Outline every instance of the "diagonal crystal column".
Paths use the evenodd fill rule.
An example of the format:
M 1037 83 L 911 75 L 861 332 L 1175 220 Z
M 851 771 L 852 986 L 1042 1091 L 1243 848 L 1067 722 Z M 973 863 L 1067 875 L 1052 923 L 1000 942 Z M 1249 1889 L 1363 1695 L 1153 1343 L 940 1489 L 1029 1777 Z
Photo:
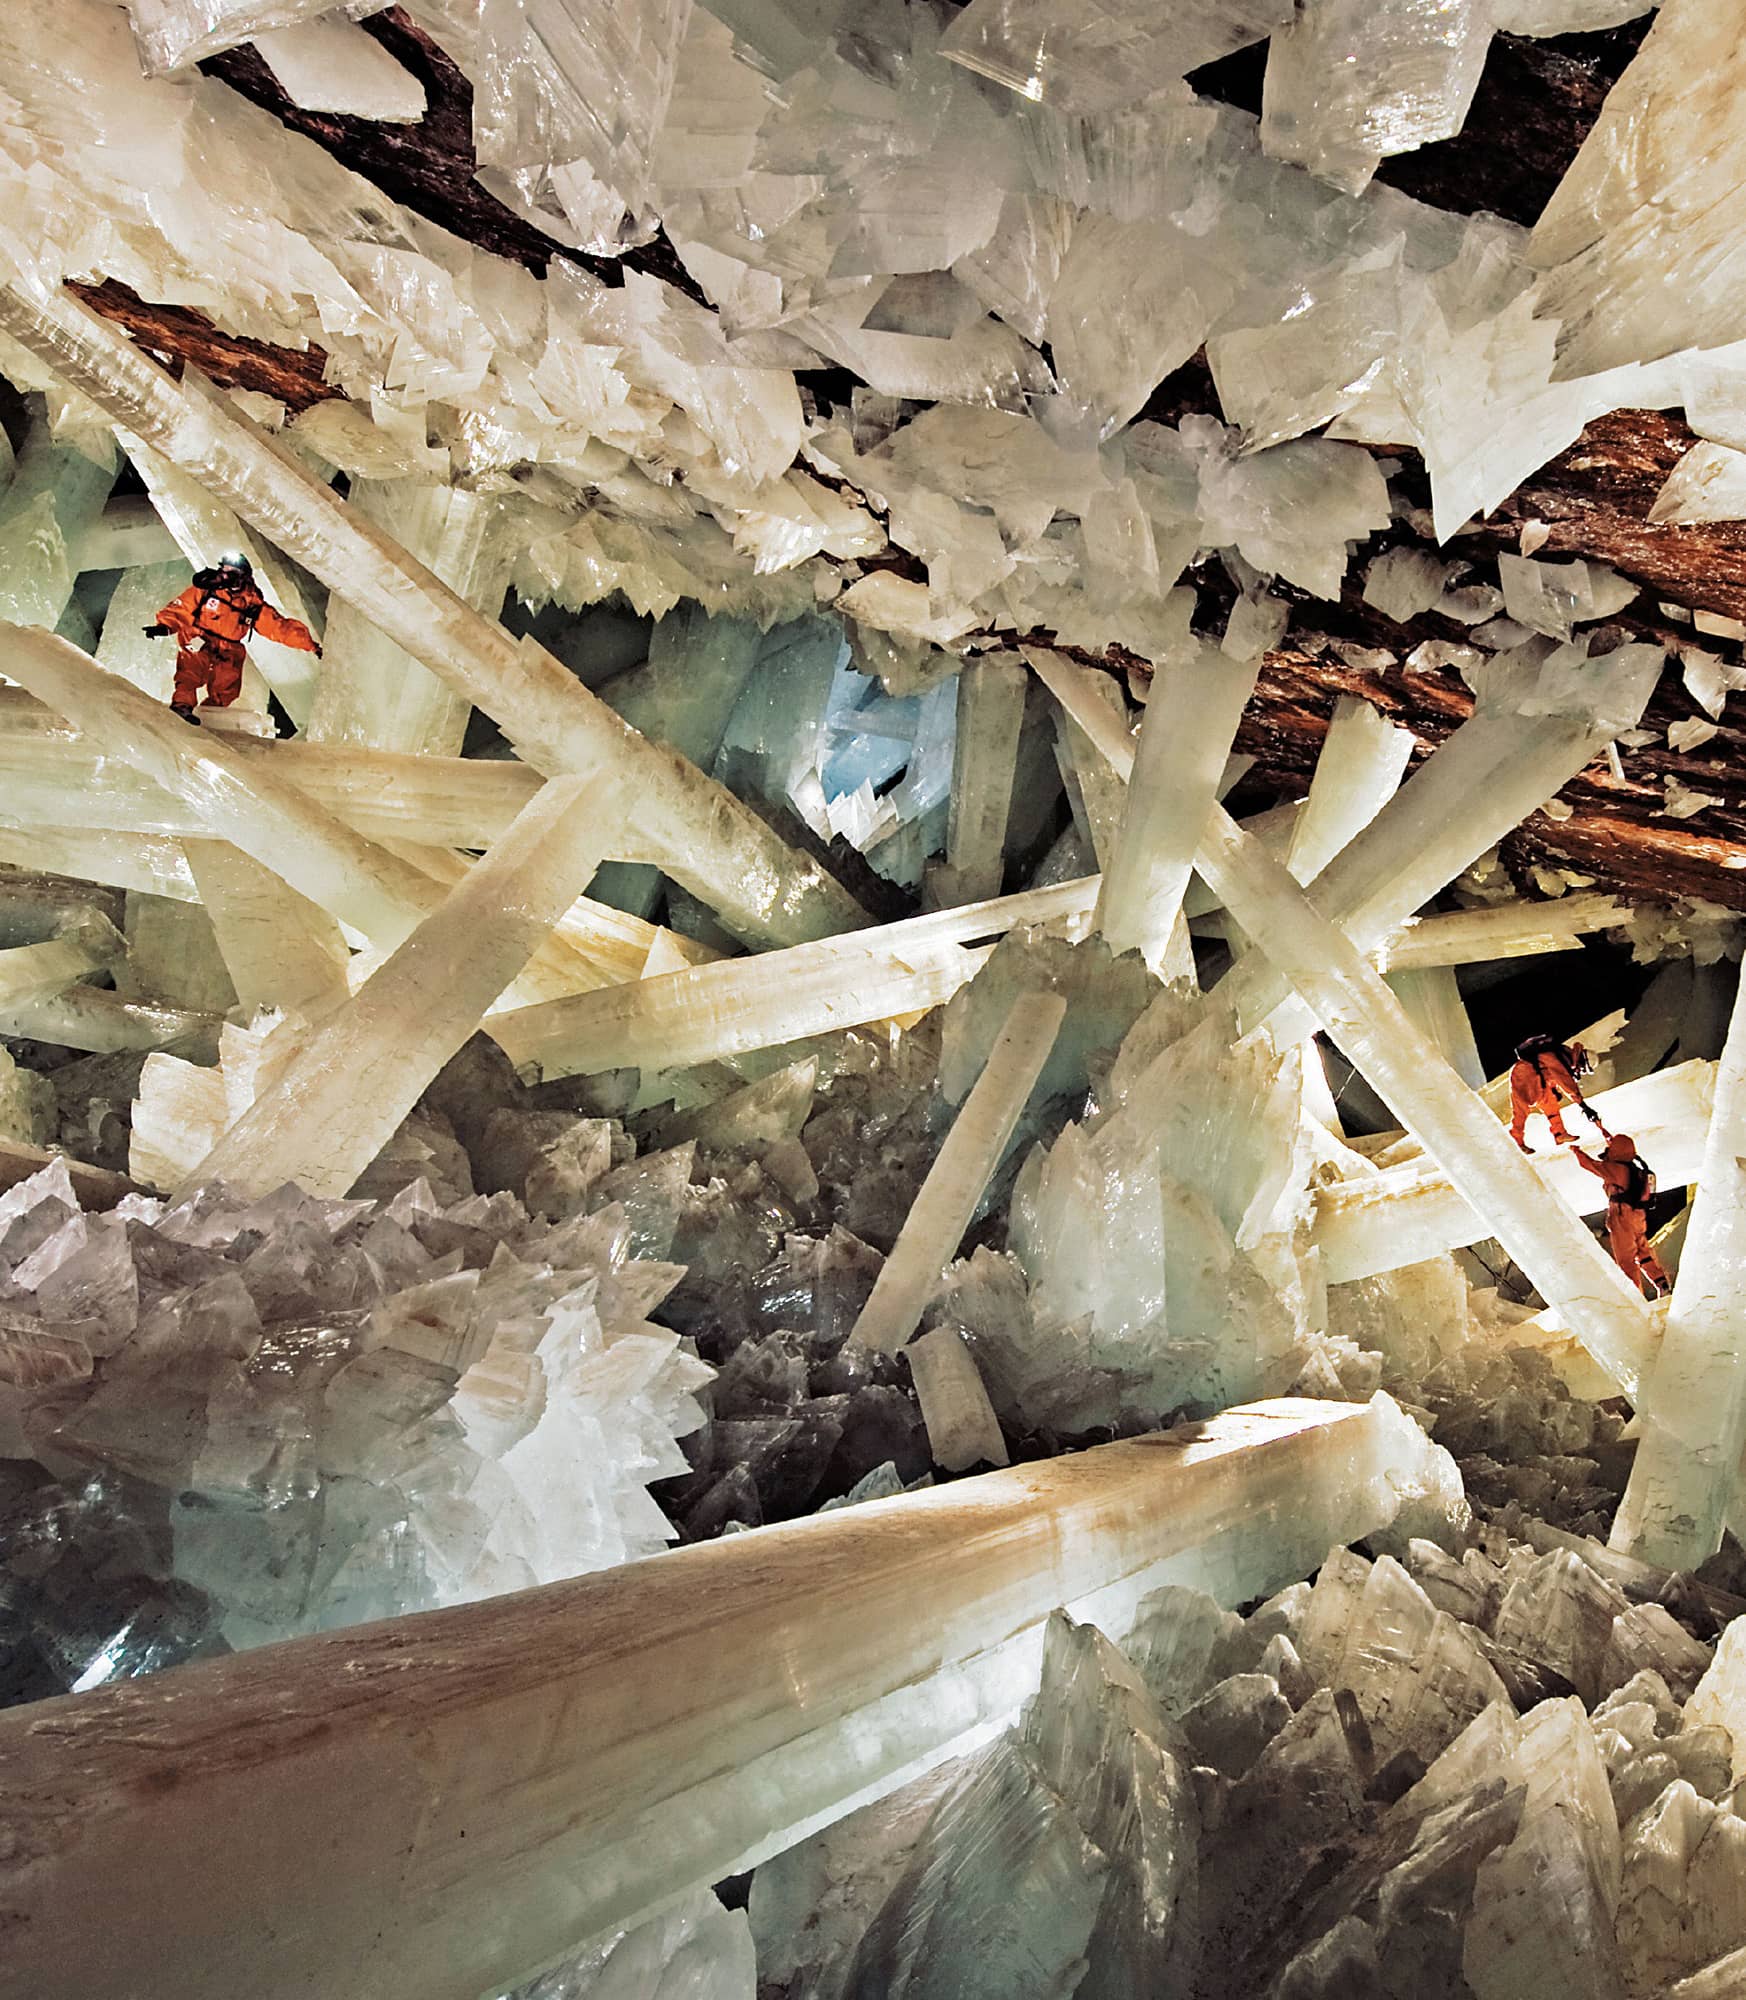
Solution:
M 1333 1547 L 1388 1527 L 1407 1503 L 1447 1489 L 1450 1462 L 1385 1395 L 1367 1404 L 1282 1400 L 1228 1411 L 1200 1423 L 741 1534 L 486 1602 L 337 1631 L 114 1683 L 52 1704 L 0 1712 L 10 1825 L 24 1857 L 0 1879 L 12 1990 L 44 2000 L 127 1991 L 137 2000 L 287 2000 L 355 1993 L 377 2000 L 463 2000 L 512 1988 L 598 1930 L 628 1926 L 688 1889 L 745 1869 L 983 1739 L 1035 1693 L 1047 1620 L 1059 1606 L 1119 1640 L 1134 1627 L 1139 1600 L 1167 1583 L 1206 1589 L 1226 1606 L 1262 1597 L 1310 1572 Z M 149 1929 L 154 1949 L 116 1963 Z
M 798 941 L 860 926 L 868 917 L 820 865 L 792 849 L 733 794 L 682 758 L 641 738 L 536 643 L 516 640 L 456 595 L 214 393 L 177 383 L 114 328 L 64 294 L 20 276 L 0 291 L 0 327 L 80 389 L 121 426 L 151 443 L 347 601 L 357 604 L 389 638 L 501 724 L 525 760 L 547 773 L 600 768 L 626 779 L 622 812 L 635 834 L 609 828 L 608 851 L 645 840 L 665 871 L 714 909 L 727 927 L 755 946 Z
M 1202 827 L 1212 809 L 1237 726 L 1258 674 L 1259 661 L 1237 662 L 1207 645 L 1168 660 L 1157 668 L 1141 729 L 1117 846 L 1102 881 L 1095 922 L 1113 952 L 1139 948 L 1152 966 L 1161 962 L 1180 913 Z
M 946 867 L 930 872 L 930 886 L 939 904 L 962 904 L 998 896 L 1002 881 L 1004 844 L 1026 703 L 1027 677 L 1011 658 L 992 657 L 968 662 L 959 675 Z
M 1659 1357 L 1638 1407 L 1643 1433 L 1609 1543 L 1647 1562 L 1678 1570 L 1693 1570 L 1720 1548 L 1724 1522 L 1735 1501 L 1746 1434 L 1746 989 L 1742 984 L 1717 1072 L 1714 1104 Z
M 1398 790 L 1415 745 L 1411 731 L 1391 723 L 1375 707 L 1354 697 L 1340 696 L 1318 754 L 1305 804 L 1294 823 L 1285 866 L 1296 881 L 1309 884 L 1372 822 Z
M 1647 1309 L 1574 1211 L 1547 1190 L 1496 1119 L 1419 1034 L 1398 1001 L 1355 943 L 1324 916 L 1263 847 L 1215 807 L 1200 851 L 1199 865 L 1237 923 L 1299 992 L 1337 1044 L 1447 1175 L 1453 1186 L 1604 1369 L 1629 1392 L 1635 1393 L 1652 1344 Z
M 1330 861 L 1315 883 L 1312 901 L 1362 952 L 1368 952 L 1569 780 L 1640 715 L 1659 675 L 1664 655 L 1656 646 L 1627 646 L 1591 662 L 1573 648 L 1559 648 L 1531 678 L 1516 664 L 1491 663 L 1495 677 L 1470 718 L 1414 773 L 1364 831 Z M 1287 997 L 1288 981 L 1265 953 L 1248 953 L 1216 988 L 1221 1003 L 1232 1006 L 1244 1031 L 1266 1020 L 1279 1041 L 1300 1039 L 1314 1025 L 1301 1007 L 1279 1022 L 1269 1018 Z
M 0 626 L 0 654 L 10 675 L 78 726 L 89 740 L 192 805 L 212 835 L 233 842 L 322 908 L 379 944 L 397 944 L 439 899 L 440 893 L 418 870 L 351 830 L 277 775 L 265 760 L 251 760 L 215 729 L 194 729 L 65 641 L 35 628 Z
M 971 1222 L 1053 1047 L 1067 1008 L 1062 995 L 1044 991 L 1021 994 L 1009 1010 L 980 1076 L 968 1094 L 919 1191 L 851 1334 L 851 1340 L 889 1353 L 902 1347 L 914 1332 Z
M 293 1180 L 312 1194 L 342 1197 L 387 1141 L 436 1073 L 476 1029 L 494 999 L 512 982 L 599 865 L 603 837 L 599 779 L 570 776 L 549 782 L 498 843 L 345 1004 L 307 1036 L 252 1106 L 227 1130 L 193 1177 L 263 1194 Z
M 337 922 L 275 873 L 229 842 L 192 837 L 183 846 L 239 1001 L 249 1013 L 268 1008 L 316 1019 L 347 998 L 346 969 L 350 954 Z
M 331 611 L 324 636 L 324 660 L 307 730 L 311 742 L 365 745 L 409 753 L 459 756 L 472 707 L 465 696 L 425 669 L 373 623 L 366 610 L 341 599 Z M 501 498 L 407 480 L 387 482 L 355 481 L 348 500 L 357 515 L 388 534 L 475 609 L 493 619 L 502 608 L 514 552 L 510 538 L 501 531 Z

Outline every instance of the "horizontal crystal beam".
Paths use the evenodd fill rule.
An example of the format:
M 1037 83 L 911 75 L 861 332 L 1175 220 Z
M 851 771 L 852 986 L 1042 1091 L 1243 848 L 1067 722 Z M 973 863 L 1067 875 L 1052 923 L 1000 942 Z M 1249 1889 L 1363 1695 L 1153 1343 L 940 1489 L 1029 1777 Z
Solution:
M 979 1077 L 963 1103 L 922 1184 L 850 1338 L 885 1352 L 897 1351 L 910 1338 L 940 1284 L 945 1267 L 954 1257 L 1051 1051 L 1066 1011 L 1066 1000 L 1055 992 L 1028 992 L 1014 1000 Z
M 1314 1236 L 1329 1283 L 1340 1283 L 1411 1264 L 1493 1234 L 1442 1173 L 1422 1159 L 1325 1187 L 1318 1194 Z M 1665 1186 L 1673 1187 L 1697 1178 L 1708 1124 L 1715 1065 L 1694 1060 L 1594 1095 L 1589 1100 L 1609 1129 L 1630 1134 Z M 1602 1185 L 1563 1152 L 1538 1155 L 1532 1164 L 1543 1185 L 1577 1213 L 1597 1213 L 1605 1206 Z
M 1121 1638 L 1140 1596 L 1166 1582 L 1197 1584 L 1230 1605 L 1305 1575 L 1333 1546 L 1378 1530 L 1438 1479 L 1436 1450 L 1386 1396 L 1365 1405 L 1285 1400 L 1228 1411 L 1203 1423 L 787 1523 L 487 1602 L 318 1635 L 0 1714 L 9 1857 L 0 1892 L 11 1984 L 34 2000 L 81 2000 L 125 1988 L 134 2000 L 277 2000 L 353 1992 L 381 2000 L 469 2000 L 516 1984 L 602 1928 L 632 1924 L 665 1900 L 753 1864 L 1001 1726 L 1035 1689 L 1045 1621 L 1058 1606 Z
M 127 999 L 107 989 L 75 984 L 52 996 L 0 1007 L 0 1035 L 29 1038 L 93 1053 L 141 1052 L 172 1048 L 192 1060 L 211 1060 L 215 1056 L 222 1016 Z
M 469 605 L 218 396 L 175 381 L 113 327 L 62 292 L 36 288 L 22 276 L 0 290 L 0 326 L 89 397 L 119 425 L 152 445 L 370 619 L 381 632 L 500 724 L 525 760 L 548 774 L 601 768 L 627 779 L 625 812 L 670 875 L 714 909 L 727 927 L 754 945 L 802 941 L 866 924 L 866 913 L 818 863 L 788 847 L 750 808 L 683 758 L 641 737 L 539 645 L 517 639 Z
M 1425 969 L 1578 949 L 1584 935 L 1629 923 L 1632 911 L 1615 897 L 1601 892 L 1538 902 L 1515 902 L 1409 919 L 1385 937 L 1372 955 L 1384 971 Z
M 108 938 L 68 935 L 33 944 L 0 951 L 0 1010 L 12 1009 L 51 999 L 99 969 L 106 968 L 123 954 L 124 946 L 112 926 L 104 925 Z
M 201 1164 L 195 1176 L 261 1195 L 292 1181 L 318 1196 L 343 1196 L 388 1140 L 436 1073 L 456 1053 L 549 933 L 601 862 L 602 784 L 598 777 L 569 776 L 549 782 L 508 831 L 348 1001 L 320 1023 Z
M 1544 1185 L 1494 1117 L 1419 1034 L 1386 983 L 1351 940 L 1322 914 L 1269 853 L 1216 807 L 1201 847 L 1200 867 L 1259 955 L 1264 951 L 1321 1022 L 1331 1038 L 1448 1176 L 1450 1184 L 1612 1378 L 1634 1394 L 1649 1350 L 1648 1317 L 1642 1302 L 1573 1209 Z
M 575 997 L 502 1013 L 493 1018 L 490 1032 L 517 1064 L 536 1063 L 547 1077 L 594 1073 L 620 1067 L 678 1068 L 937 1006 L 970 979 L 983 957 L 963 947 L 1019 926 L 1082 919 L 1094 907 L 1098 878 L 1090 877 L 747 958 L 726 960 Z
M 234 739 L 214 729 L 195 729 L 65 641 L 33 628 L 0 625 L 0 649 L 11 675 L 78 726 L 89 740 L 187 802 L 212 834 L 248 852 L 312 901 L 378 944 L 398 944 L 441 895 L 418 870 L 358 835 L 282 778 L 263 760 L 251 760 Z

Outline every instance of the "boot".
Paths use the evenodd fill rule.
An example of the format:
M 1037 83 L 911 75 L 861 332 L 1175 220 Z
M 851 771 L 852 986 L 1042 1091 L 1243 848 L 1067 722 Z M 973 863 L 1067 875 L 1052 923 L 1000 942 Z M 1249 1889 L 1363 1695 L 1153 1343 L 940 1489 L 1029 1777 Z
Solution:
M 196 715 L 192 706 L 172 703 L 171 708 L 172 712 L 185 722 L 197 727 L 202 726 L 200 718 Z

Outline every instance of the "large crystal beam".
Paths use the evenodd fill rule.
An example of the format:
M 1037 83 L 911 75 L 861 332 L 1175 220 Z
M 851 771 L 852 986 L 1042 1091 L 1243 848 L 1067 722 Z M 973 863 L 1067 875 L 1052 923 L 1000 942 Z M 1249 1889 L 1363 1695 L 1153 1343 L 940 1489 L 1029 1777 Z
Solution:
M 232 740 L 239 754 L 277 771 L 321 806 L 373 840 L 395 837 L 431 845 L 484 848 L 499 836 L 544 782 L 532 767 L 512 760 L 441 758 L 240 735 Z M 12 823 L 203 835 L 205 824 L 184 798 L 165 790 L 83 738 L 0 726 L 0 816 Z
M 970 1091 L 925 1178 L 851 1335 L 852 1340 L 886 1352 L 895 1351 L 910 1339 L 941 1282 L 945 1267 L 953 1259 L 1052 1049 L 1066 1011 L 1065 998 L 1054 992 L 1021 993 L 1009 1010 L 980 1076 Z
M 1348 936 L 1320 912 L 1272 856 L 1216 807 L 1201 846 L 1200 865 L 1232 916 L 1309 1005 L 1337 1045 L 1448 1176 L 1451 1184 L 1608 1374 L 1633 1394 L 1637 1389 L 1650 1345 L 1648 1316 L 1642 1301 L 1570 1206 L 1549 1191 L 1494 1117 L 1420 1035 L 1382 977 Z
M 548 1078 L 631 1066 L 667 1068 L 723 1058 L 939 1005 L 971 977 L 983 955 L 964 948 L 1018 926 L 1084 918 L 1094 904 L 1098 878 L 1092 877 L 935 913 L 803 946 L 672 972 L 623 986 L 499 1014 L 492 1021 L 491 1034 L 517 1064 L 536 1063 Z
M 1315 1235 L 1328 1283 L 1339 1283 L 1407 1265 L 1479 1240 L 1492 1233 L 1444 1174 L 1421 1159 L 1323 1188 L 1318 1195 Z M 1665 1185 L 1674 1186 L 1697 1178 L 1710 1112 L 1714 1065 L 1696 1060 L 1592 1096 L 1589 1101 L 1610 1129 L 1630 1133 Z M 1596 1213 L 1605 1205 L 1601 1183 L 1562 1152 L 1537 1155 L 1532 1166 L 1544 1186 L 1577 1213 Z M 1497 1109 L 1477 1099 L 1502 1132 Z
M 22 276 L 0 291 L 0 326 L 85 393 L 116 422 L 153 445 L 344 599 L 357 605 L 383 633 L 501 725 L 526 761 L 548 774 L 601 768 L 627 780 L 625 814 L 653 846 L 664 870 L 714 909 L 727 927 L 755 945 L 801 941 L 859 926 L 868 920 L 854 899 L 820 865 L 790 848 L 747 806 L 684 759 L 640 737 L 539 645 L 518 640 L 475 610 L 217 396 L 174 381 L 116 329 L 61 292 L 37 288 Z
M 1110 866 L 1104 873 L 1095 922 L 1114 952 L 1140 948 L 1150 965 L 1160 962 L 1182 908 L 1201 831 L 1214 803 L 1228 753 L 1258 673 L 1259 661 L 1237 663 L 1213 647 L 1200 647 L 1193 656 L 1169 659 L 1156 670 L 1136 751 L 1121 828 Z
M 1567 782 L 1642 712 L 1665 657 L 1657 647 L 1630 646 L 1584 664 L 1583 675 L 1571 675 L 1555 657 L 1535 683 L 1516 673 L 1503 693 L 1481 701 L 1474 715 L 1447 739 L 1319 876 L 1313 894 L 1314 903 L 1360 951 L 1369 951 Z M 1251 952 L 1236 965 L 1216 989 L 1221 1003 L 1234 1007 L 1244 1030 L 1266 1021 L 1287 997 L 1288 982 L 1268 954 Z M 1311 1024 L 1295 1008 L 1289 1020 L 1273 1024 L 1277 1040 L 1298 1040 Z
M 1415 744 L 1412 732 L 1389 722 L 1375 707 L 1354 697 L 1342 696 L 1335 703 L 1333 715 L 1318 755 L 1307 798 L 1294 823 L 1285 862 L 1289 872 L 1299 883 L 1310 883 L 1373 820 L 1398 790 Z
M 1408 919 L 1386 936 L 1373 954 L 1379 967 L 1388 971 L 1412 971 L 1579 949 L 1584 935 L 1629 923 L 1631 910 L 1611 895 L 1597 892 L 1541 902 L 1514 902 Z
M 174 1048 L 191 1060 L 210 1060 L 216 1055 L 221 1016 L 126 999 L 112 991 L 76 984 L 55 995 L 0 1008 L 0 1035 L 34 1039 L 94 1053 L 140 1052 Z
M 273 871 L 228 842 L 193 838 L 184 843 L 188 860 L 238 1000 L 248 1013 L 271 1008 L 314 1020 L 346 1000 L 349 951 L 336 919 L 300 894 Z
M 629 1925 L 670 1897 L 752 1865 L 1001 1727 L 1035 1690 L 1046 1620 L 1058 1606 L 1120 1639 L 1142 1595 L 1166 1582 L 1197 1585 L 1232 1605 L 1306 1575 L 1333 1546 L 1376 1531 L 1436 1479 L 1436 1450 L 1386 1396 L 1364 1405 L 1286 1400 L 1227 1411 L 1203 1423 L 759 1530 L 507 1597 L 288 1642 L 0 1714 L 1 1822 L 10 1859 L 0 1890 L 12 1988 L 37 2000 L 80 2000 L 125 1990 L 133 2000 L 280 2000 L 352 1993 L 378 2000 L 469 2000 L 516 1985 L 601 1928 Z
M 427 670 L 376 627 L 366 609 L 342 600 L 333 607 L 324 638 L 325 658 L 307 733 L 314 742 L 372 745 L 411 753 L 459 756 L 471 708 L 467 698 Z M 394 536 L 402 547 L 475 609 L 494 619 L 502 608 L 513 550 L 497 532 L 502 501 L 495 496 L 403 480 L 355 482 L 349 500 L 356 517 Z
M 995 657 L 968 662 L 959 675 L 954 759 L 947 839 L 947 866 L 930 877 L 939 902 L 957 904 L 986 900 L 1000 894 L 1005 840 L 1026 703 L 1027 677 L 1011 659 Z
M 126 951 L 121 938 L 106 920 L 93 919 L 82 935 L 80 930 L 35 944 L 0 950 L 0 1011 L 14 1010 L 56 997 L 92 973 L 112 966 Z
M 191 901 L 198 898 L 181 843 L 144 833 L 52 827 L 17 827 L 0 823 L 0 864 L 22 868 L 45 867 L 85 881 Z
M 92 742 L 191 804 L 213 836 L 232 841 L 322 908 L 379 944 L 397 944 L 438 900 L 438 892 L 418 870 L 355 833 L 275 774 L 263 759 L 252 761 L 218 730 L 193 728 L 64 641 L 37 629 L 0 626 L 0 645 L 10 673 L 41 699 L 73 721 Z
M 429 1082 L 476 1028 L 494 999 L 512 982 L 599 865 L 602 846 L 601 780 L 572 775 L 548 783 L 508 832 L 342 1008 L 322 1022 L 202 1163 L 196 1177 L 263 1194 L 293 1180 L 312 1194 L 342 1197 L 381 1149 Z
M 1643 1433 L 1610 1540 L 1612 1546 L 1669 1569 L 1692 1570 L 1716 1553 L 1737 1491 L 1742 1450 L 1746 1447 L 1746 1220 L 1746 992 L 1738 994 L 1715 1078 L 1714 1102 L 1659 1356 L 1639 1407 Z

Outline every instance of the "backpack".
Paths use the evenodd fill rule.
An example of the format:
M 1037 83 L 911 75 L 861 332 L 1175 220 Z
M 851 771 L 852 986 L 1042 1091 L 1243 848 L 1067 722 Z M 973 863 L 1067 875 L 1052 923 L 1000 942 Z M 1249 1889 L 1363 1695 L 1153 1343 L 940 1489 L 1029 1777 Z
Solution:
M 1656 1192 L 1656 1176 L 1640 1155 L 1634 1154 L 1628 1165 L 1625 1188 L 1617 1199 L 1634 1208 L 1644 1208 Z
M 1574 1074 L 1574 1059 L 1568 1046 L 1560 1043 L 1548 1034 L 1538 1033 L 1526 1038 L 1515 1047 L 1514 1054 L 1516 1060 L 1532 1063 L 1538 1072 L 1540 1058 L 1547 1054 L 1556 1054 Z

